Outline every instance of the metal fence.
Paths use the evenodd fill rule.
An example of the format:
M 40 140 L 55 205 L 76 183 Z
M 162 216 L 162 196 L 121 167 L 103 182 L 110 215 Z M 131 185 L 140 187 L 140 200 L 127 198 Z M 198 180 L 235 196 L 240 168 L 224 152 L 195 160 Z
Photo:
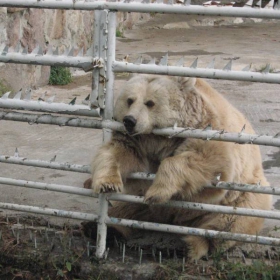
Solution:
M 31 91 L 27 91 L 22 99 L 22 92 L 17 93 L 13 99 L 9 98 L 9 92 L 0 99 L 0 108 L 5 109 L 0 112 L 0 120 L 47 124 L 100 129 L 105 128 L 104 133 L 105 141 L 109 139 L 111 134 L 110 130 L 124 131 L 123 124 L 113 121 L 113 95 L 114 73 L 119 72 L 147 73 L 180 76 L 186 76 L 270 83 L 280 83 L 280 73 L 269 73 L 269 64 L 262 73 L 251 72 L 250 67 L 246 67 L 241 71 L 232 71 L 232 60 L 222 69 L 215 69 L 212 61 L 207 68 L 197 68 L 197 59 L 188 67 L 183 66 L 183 60 L 179 60 L 175 66 L 168 66 L 168 55 L 164 56 L 157 66 L 154 60 L 147 64 L 143 64 L 141 58 L 134 63 L 119 61 L 115 60 L 116 30 L 116 11 L 151 13 L 152 12 L 202 15 L 280 19 L 279 1 L 275 2 L 274 9 L 254 9 L 250 7 L 237 8 L 233 7 L 207 7 L 190 5 L 189 1 L 179 4 L 174 4 L 172 0 L 165 4 L 160 0 L 154 4 L 145 0 L 141 3 L 128 1 L 120 2 L 56 0 L 0 0 L 0 7 L 18 7 L 55 9 L 95 10 L 94 18 L 95 22 L 94 39 L 92 48 L 84 55 L 83 49 L 74 57 L 72 48 L 61 54 L 50 46 L 47 52 L 43 52 L 42 46 L 38 46 L 30 53 L 19 44 L 14 49 L 4 45 L 0 47 L 0 62 L 73 67 L 93 72 L 92 91 L 89 98 L 84 101 L 85 105 L 71 105 L 53 102 L 53 97 L 46 101 L 31 101 Z M 104 255 L 106 246 L 106 235 L 107 225 L 120 225 L 134 228 L 194 235 L 270 245 L 280 245 L 280 239 L 269 237 L 223 232 L 170 225 L 160 224 L 108 217 L 108 200 L 143 203 L 143 197 L 138 197 L 120 194 L 93 194 L 91 190 L 54 184 L 50 184 L 5 178 L 0 178 L 0 184 L 14 185 L 23 188 L 32 188 L 42 190 L 48 190 L 93 197 L 98 197 L 100 208 L 98 215 L 84 213 L 0 202 L 0 208 L 61 217 L 94 221 L 98 223 L 97 245 L 96 256 L 101 259 Z M 207 130 L 172 127 L 152 130 L 154 134 L 170 137 L 191 137 L 205 140 L 234 142 L 241 144 L 247 144 L 266 145 L 280 147 L 280 139 L 277 134 L 273 136 L 261 135 L 251 135 L 243 133 L 233 133 L 222 131 Z M 280 220 L 280 212 L 240 208 L 184 202 L 170 201 L 166 206 L 240 215 L 269 218 Z M 0 162 L 78 172 L 89 173 L 89 166 L 21 158 L 16 153 L 15 156 L 0 155 Z M 280 189 L 275 187 L 264 187 L 257 185 L 240 185 L 227 182 L 219 182 L 216 188 L 243 191 L 280 195 Z M 129 178 L 153 180 L 155 174 L 133 173 Z M 23 110 L 41 112 L 39 113 L 27 113 Z M 102 116 L 102 120 L 92 118 Z M 59 114 L 76 115 L 71 117 Z M 18 112 L 11 111 L 12 108 Z

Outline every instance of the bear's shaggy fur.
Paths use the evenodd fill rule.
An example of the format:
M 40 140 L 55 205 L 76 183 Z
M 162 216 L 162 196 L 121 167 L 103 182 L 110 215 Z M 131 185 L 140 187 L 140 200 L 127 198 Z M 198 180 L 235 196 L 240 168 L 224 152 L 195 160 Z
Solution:
M 116 120 L 124 123 L 128 133 L 114 132 L 112 140 L 100 148 L 92 164 L 92 187 L 95 193 L 106 192 L 119 192 L 136 195 L 143 195 L 147 204 L 115 203 L 109 214 L 114 217 L 173 224 L 213 230 L 228 231 L 236 233 L 257 234 L 261 229 L 263 222 L 261 218 L 238 216 L 200 211 L 160 207 L 152 204 L 166 202 L 172 199 L 203 203 L 268 210 L 271 206 L 270 196 L 262 194 L 205 188 L 202 187 L 211 184 L 220 173 L 221 181 L 254 184 L 269 185 L 264 175 L 259 147 L 255 145 L 241 145 L 233 143 L 200 140 L 196 139 L 170 138 L 150 134 L 154 128 L 174 127 L 175 123 L 179 127 L 190 127 L 203 129 L 209 125 L 215 130 L 223 130 L 231 132 L 240 132 L 245 123 L 244 132 L 254 134 L 254 130 L 244 116 L 206 82 L 201 79 L 159 76 L 153 75 L 137 75 L 127 82 L 116 102 L 114 115 Z M 198 259 L 207 254 L 210 249 L 218 246 L 218 241 L 196 236 L 184 236 L 188 249 L 189 259 Z M 127 179 L 128 174 L 132 172 L 140 172 L 157 173 L 154 182 Z M 128 237 L 132 232 L 130 228 L 118 227 L 124 236 Z M 236 241 L 227 241 L 222 245 L 226 248 L 233 246 Z

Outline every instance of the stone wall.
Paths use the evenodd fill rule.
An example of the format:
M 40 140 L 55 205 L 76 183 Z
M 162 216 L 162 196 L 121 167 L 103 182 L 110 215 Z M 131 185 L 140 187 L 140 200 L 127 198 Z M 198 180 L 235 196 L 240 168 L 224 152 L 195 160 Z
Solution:
M 45 51 L 50 43 L 54 48 L 58 47 L 62 53 L 67 48 L 72 47 L 88 49 L 92 43 L 93 33 L 94 11 L 51 10 L 19 8 L 0 8 L 0 44 L 5 43 L 11 47 L 15 47 L 20 42 L 21 46 L 28 49 L 30 53 L 38 43 Z M 50 67 L 44 66 L 19 65 L 11 64 L 6 64 L 0 63 L 0 82 L 8 85 L 15 91 L 21 88 L 32 87 L 36 87 L 47 84 L 49 79 Z M 119 29 L 132 28 L 135 22 L 148 17 L 148 15 L 144 15 L 127 13 L 118 13 L 118 19 Z

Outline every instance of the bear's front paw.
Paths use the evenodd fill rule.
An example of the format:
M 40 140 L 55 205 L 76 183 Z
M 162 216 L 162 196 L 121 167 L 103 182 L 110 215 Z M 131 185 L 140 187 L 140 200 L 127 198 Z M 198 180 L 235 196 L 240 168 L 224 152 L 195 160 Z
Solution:
M 119 177 L 117 176 L 114 177 L 104 178 L 96 180 L 93 180 L 92 185 L 93 191 L 96 193 L 103 193 L 118 192 L 122 192 L 123 190 L 123 184 L 121 178 L 117 178 Z
M 145 203 L 151 204 L 160 203 L 164 203 L 170 200 L 172 193 L 168 192 L 169 191 L 161 187 L 159 188 L 153 185 L 152 185 L 146 193 L 144 200 Z

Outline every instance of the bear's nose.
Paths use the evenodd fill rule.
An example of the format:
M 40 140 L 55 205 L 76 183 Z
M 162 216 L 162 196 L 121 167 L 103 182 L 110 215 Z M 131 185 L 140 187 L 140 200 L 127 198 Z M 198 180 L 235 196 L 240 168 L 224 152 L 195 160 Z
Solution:
M 123 120 L 124 125 L 126 129 L 129 133 L 132 133 L 135 126 L 137 122 L 137 121 L 133 116 L 129 115 L 130 116 L 125 116 Z

